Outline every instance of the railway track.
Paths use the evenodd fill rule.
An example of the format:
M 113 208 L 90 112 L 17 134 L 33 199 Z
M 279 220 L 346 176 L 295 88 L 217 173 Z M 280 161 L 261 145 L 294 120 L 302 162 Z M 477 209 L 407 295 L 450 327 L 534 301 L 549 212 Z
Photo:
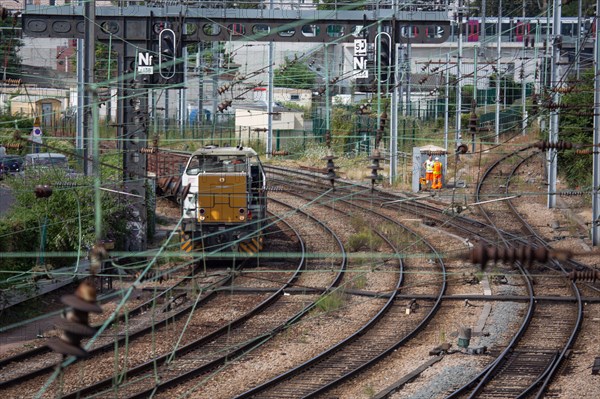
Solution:
M 112 386 L 109 380 L 103 381 L 99 384 L 64 396 L 65 398 L 86 396 L 103 397 L 144 398 L 174 387 L 191 378 L 200 378 L 213 372 L 233 359 L 262 344 L 278 332 L 308 312 L 314 305 L 319 296 L 313 294 L 309 305 L 303 300 L 283 295 L 285 289 L 299 280 L 304 272 L 314 267 L 319 267 L 319 259 L 307 260 L 303 255 L 290 278 L 280 285 L 278 289 L 253 309 L 214 333 L 197 340 L 168 354 L 141 366 L 127 370 L 126 379 L 118 386 Z M 323 226 L 325 232 L 329 237 L 328 245 L 338 245 L 340 249 L 339 265 L 335 269 L 339 271 L 329 282 L 326 289 L 333 287 L 339 282 L 345 268 L 345 260 L 343 248 L 335 236 Z M 312 221 L 322 227 L 316 219 Z
M 566 350 L 572 343 L 580 322 L 580 297 L 578 292 L 564 283 L 562 287 L 568 289 L 577 300 L 577 304 L 561 303 L 556 306 L 546 303 L 537 305 L 537 313 L 540 320 L 547 320 L 557 314 L 565 315 L 566 325 L 572 327 L 567 329 L 564 323 L 557 323 L 555 327 L 547 328 L 547 332 L 555 342 L 561 342 L 566 345 L 549 346 L 538 351 L 552 352 L 552 357 L 542 352 L 536 360 L 525 352 L 514 360 L 516 370 L 519 364 L 528 364 L 532 369 L 531 374 L 538 376 L 535 380 L 529 379 L 530 385 L 523 388 L 529 392 L 536 388 L 543 390 L 542 385 L 551 379 L 551 374 L 557 370 Z M 487 224 L 454 216 L 444 221 L 439 212 L 420 202 L 415 202 L 407 206 L 399 203 L 394 208 L 412 208 L 413 213 L 418 209 L 427 210 L 428 218 L 436 219 L 439 226 L 448 226 L 453 225 L 464 232 L 470 231 L 474 238 L 490 243 L 495 243 L 499 240 L 510 240 L 523 245 L 529 244 L 531 240 L 524 240 L 520 238 L 526 228 L 530 237 L 537 237 L 539 243 L 544 241 L 536 236 L 531 227 L 513 210 L 509 215 L 515 215 L 512 221 L 503 220 L 504 225 L 500 228 L 489 219 Z M 523 338 L 524 348 L 528 348 L 527 342 L 543 342 L 538 334 L 543 331 L 544 322 L 540 327 L 542 331 L 535 328 L 536 322 L 528 324 L 532 329 L 522 328 L 523 332 L 517 334 L 517 340 Z M 530 287 L 530 308 L 533 308 L 535 298 L 546 295 L 552 297 L 569 295 L 563 291 L 559 292 L 545 291 L 539 289 L 534 293 L 532 284 Z M 506 181 L 506 175 L 511 176 L 514 172 L 504 172 L 499 173 L 504 176 L 505 181 L 499 184 L 495 182 L 488 185 L 504 189 L 500 192 L 493 193 L 495 198 L 502 196 L 506 197 L 511 195 L 505 188 L 510 186 Z M 519 163 L 528 161 L 532 155 L 519 155 Z M 379 202 L 380 206 L 391 200 L 383 199 L 390 197 L 383 193 Z M 345 184 L 336 184 L 338 192 L 345 190 Z M 308 181 L 316 179 L 314 175 L 307 174 L 304 178 Z M 521 375 L 520 382 L 525 385 L 526 378 Z M 511 373 L 510 366 L 506 366 L 507 376 Z M 500 210 L 499 215 L 505 215 L 506 210 Z M 511 201 L 506 201 L 507 206 L 512 206 Z M 373 196 L 368 200 L 373 203 Z M 486 230 L 485 236 L 480 235 Z M 568 316 L 575 314 L 574 318 Z M 519 220 L 517 225 L 514 220 Z
M 443 262 L 438 257 L 437 266 L 441 268 L 440 279 L 428 281 L 429 285 L 425 290 L 437 299 L 422 305 L 427 311 L 419 317 L 409 318 L 401 314 L 406 315 L 406 303 L 397 299 L 395 294 L 390 295 L 386 305 L 370 320 L 364 326 L 341 342 L 315 357 L 265 383 L 242 394 L 239 398 L 252 397 L 268 398 L 273 397 L 310 397 L 322 394 L 345 381 L 399 347 L 425 326 L 437 310 L 446 287 Z M 356 205 L 329 194 L 320 205 L 330 207 L 334 201 L 336 213 L 349 214 L 364 213 L 363 217 L 375 226 L 392 225 L 399 230 L 405 230 L 410 237 L 407 241 L 405 236 L 401 240 L 387 239 L 389 245 L 393 245 L 400 261 L 402 261 L 401 252 L 407 250 L 407 242 L 421 242 L 422 238 L 390 218 L 367 207 Z M 408 277 L 408 285 L 404 284 L 400 285 L 403 280 L 399 281 L 395 291 L 410 294 L 412 287 L 421 285 L 417 277 L 423 274 L 423 266 L 412 260 L 412 266 L 403 265 L 404 277 Z M 395 236 L 388 231 L 384 232 L 375 228 L 382 238 Z M 432 246 L 420 244 L 429 250 L 434 258 L 436 253 Z M 305 199 L 310 197 L 310 193 L 306 187 Z M 397 326 L 400 318 L 404 321 L 401 327 Z M 410 249 L 418 250 L 417 244 Z M 286 182 L 280 179 L 281 185 Z
M 530 240 L 521 240 L 525 226 L 516 227 L 504 218 L 501 222 L 493 222 L 507 212 L 499 207 L 509 208 L 510 201 L 497 202 L 492 206 L 499 210 L 486 222 L 466 218 L 448 211 L 448 205 L 434 202 L 430 206 L 422 199 L 413 200 L 407 196 L 403 198 L 377 190 L 371 193 L 368 186 L 336 182 L 335 200 L 323 194 L 330 187 L 320 176 L 308 174 L 294 174 L 294 187 L 282 190 L 296 193 L 308 191 L 308 185 L 320 187 L 309 197 L 314 201 L 313 206 L 327 207 L 336 213 L 359 214 L 365 219 L 368 213 L 380 215 L 372 216 L 383 237 L 390 236 L 388 225 L 396 222 L 385 219 L 398 212 L 418 218 L 439 228 L 451 230 L 474 241 L 496 243 L 505 241 L 530 244 L 533 233 L 526 233 Z M 227 343 L 211 345 L 206 341 L 198 344 L 197 348 L 176 352 L 156 360 L 144 370 L 129 367 L 118 372 L 122 378 L 116 388 L 109 388 L 113 380 L 90 390 L 63 390 L 65 397 L 147 397 L 152 394 L 158 397 L 168 397 L 185 389 L 190 393 L 198 388 L 185 388 L 184 381 L 193 378 L 194 384 L 202 390 L 202 384 L 220 373 L 230 361 L 245 356 L 296 321 L 309 309 L 310 305 L 290 316 L 284 321 L 249 331 L 247 335 L 226 334 Z M 456 396 L 491 395 L 507 395 L 519 391 L 522 396 L 540 392 L 560 366 L 565 346 L 549 345 L 539 347 L 539 331 L 543 331 L 545 322 L 555 319 L 557 314 L 571 311 L 573 304 L 567 301 L 556 304 L 537 300 L 541 297 L 580 296 L 567 285 L 556 286 L 556 278 L 533 275 L 538 284 L 530 286 L 529 312 L 533 319 L 524 324 L 505 351 L 511 356 L 500 356 L 489 365 L 480 376 L 466 387 L 455 392 Z M 398 296 L 388 295 L 383 309 L 362 328 L 343 342 L 300 366 L 297 371 L 291 371 L 273 379 L 275 385 L 258 389 L 256 395 L 268 397 L 267 389 L 275 389 L 274 397 L 282 397 L 286 391 L 290 397 L 327 395 L 330 390 L 379 361 L 389 352 L 401 348 L 413 334 L 406 328 L 392 332 L 387 326 L 407 309 Z M 324 276 L 323 269 L 332 271 L 342 269 L 332 266 L 330 257 L 319 265 L 318 260 L 313 263 L 315 273 L 300 273 L 297 279 L 286 282 L 287 287 L 310 287 L 315 298 L 343 280 L 343 273 L 338 275 L 338 281 L 328 286 L 313 278 L 317 275 Z M 235 277 L 236 287 L 251 286 L 251 281 L 279 281 L 282 274 L 278 273 L 269 276 L 253 273 L 238 272 Z M 428 318 L 432 316 L 443 295 L 435 292 L 436 282 L 431 287 L 433 291 L 421 292 L 427 299 Z M 431 253 L 431 249 L 405 246 L 406 240 L 399 243 L 391 239 L 389 244 L 396 246 L 396 253 L 409 251 L 421 254 Z M 564 342 L 570 338 L 565 335 L 565 326 L 557 323 L 556 329 L 547 331 L 553 342 Z M 281 219 L 290 219 L 298 206 L 286 209 L 284 204 L 273 201 Z M 487 196 L 511 196 L 506 189 L 511 183 L 488 183 L 503 189 Z M 282 300 L 267 309 L 282 319 L 285 312 Z M 261 316 L 254 314 L 237 326 L 230 325 L 230 331 L 258 321 Z M 413 284 L 405 282 L 393 289 L 397 292 L 408 295 Z M 266 287 L 282 296 L 281 286 L 267 284 Z M 330 249 L 311 251 L 318 254 L 338 253 Z M 549 272 L 558 273 L 560 265 L 553 265 Z M 531 375 L 519 371 L 523 366 L 532 371 Z M 307 216 L 294 216 L 303 219 L 296 224 L 306 223 Z M 197 355 L 201 350 L 208 350 L 210 355 Z M 396 254 L 392 258 L 403 261 L 404 256 Z M 241 397 L 252 396 L 254 391 L 249 391 Z M 312 383 L 318 377 L 324 380 L 316 384 Z M 421 328 L 426 327 L 426 321 L 421 319 Z M 415 235 L 411 242 L 422 241 Z M 501 175 L 511 175 L 504 168 Z M 48 394 L 56 395 L 56 391 L 48 390 Z M 409 262 L 408 267 L 420 267 Z M 443 268 L 442 260 L 435 261 Z M 277 168 L 269 168 L 274 175 Z M 289 383 L 291 388 L 284 388 L 284 384 Z M 377 340 L 387 341 L 385 346 Z M 577 322 L 567 319 L 567 324 Z M 344 252 L 341 243 L 339 253 Z M 400 199 L 405 202 L 391 203 Z M 520 153 L 519 158 L 527 158 Z
M 170 296 L 174 296 L 186 291 L 185 285 L 189 283 L 190 274 L 185 274 L 172 285 L 164 289 L 160 289 L 156 292 L 140 290 L 139 295 L 144 296 L 146 300 L 120 314 L 110 323 L 107 327 L 117 326 L 121 323 L 127 322 L 129 329 L 128 339 L 134 339 L 150 331 L 154 328 L 163 326 L 185 314 L 189 306 L 185 306 L 166 312 L 156 312 L 152 326 L 144 326 L 138 324 L 136 319 L 147 318 L 147 312 L 152 310 L 154 313 L 160 307 L 168 302 Z M 60 356 L 53 352 L 46 346 L 41 346 L 0 360 L 0 368 L 2 375 L 0 382 L 0 389 L 4 389 L 46 374 L 51 373 L 60 362 Z M 121 345 L 125 342 L 125 338 L 120 331 L 115 334 L 99 337 L 88 353 L 93 356 L 112 350 L 115 345 Z M 227 277 L 218 281 L 214 281 L 215 285 L 226 284 Z M 209 299 L 210 294 L 204 299 Z M 203 283 L 198 281 L 199 285 Z
M 146 292 L 152 295 L 153 299 L 149 300 L 146 305 L 133 310 L 122 318 L 124 323 L 115 331 L 107 330 L 107 334 L 97 337 L 95 344 L 89 352 L 92 358 L 79 363 L 88 370 L 84 384 L 104 378 L 112 381 L 114 357 L 114 352 L 119 351 L 126 357 L 129 352 L 143 354 L 137 358 L 147 357 L 154 354 L 163 345 L 175 345 L 175 342 L 169 344 L 172 340 L 166 337 L 160 338 L 164 334 L 172 335 L 174 330 L 185 328 L 191 311 L 195 308 L 209 309 L 211 305 L 215 306 L 219 301 L 218 297 L 227 295 L 217 291 L 219 287 L 230 284 L 235 273 L 226 272 L 211 285 L 202 283 L 200 275 L 193 279 L 183 279 L 182 283 L 187 283 L 187 287 L 169 287 L 165 289 L 158 287 Z M 52 372 L 56 365 L 52 363 L 46 364 L 40 362 L 40 354 L 28 352 L 20 355 L 18 361 L 9 361 L 17 370 L 7 367 L 2 374 L 13 377 L 2 382 L 6 392 L 22 392 L 25 386 L 43 386 L 40 378 Z M 64 376 L 68 382 L 59 387 L 50 384 L 50 390 L 59 389 L 66 392 L 77 387 L 80 380 L 74 376 L 69 378 L 72 368 L 64 370 Z M 188 294 L 198 292 L 198 296 L 192 301 L 174 306 L 172 310 L 165 309 L 165 305 L 169 306 L 169 298 L 178 297 L 182 292 Z M 197 329 L 198 334 L 204 330 L 205 334 L 213 331 L 219 327 L 218 323 L 203 323 Z M 152 346 L 152 351 L 139 351 L 135 347 L 154 339 L 163 340 Z M 250 301 L 239 297 L 239 309 L 251 305 L 253 301 L 258 301 L 260 296 Z M 123 365 L 124 368 L 134 366 L 137 360 L 127 360 L 131 363 Z M 108 366 L 103 366 L 101 355 L 107 358 Z M 188 337 L 177 344 L 187 343 Z M 52 358 L 56 359 L 56 354 L 48 353 Z M 136 315 L 138 319 L 144 318 L 145 322 L 136 320 Z M 164 297 L 168 298 L 164 302 L 160 299 Z M 95 365 L 91 367 L 85 367 L 86 364 Z M 116 369 L 120 375 L 124 371 Z M 230 298 L 228 306 L 233 304 Z M 74 374 L 81 374 L 78 370 Z M 227 319 L 225 316 L 221 323 Z
M 554 270 L 545 270 L 538 276 L 525 271 L 522 267 L 531 265 L 516 263 L 517 267 L 526 279 L 530 297 L 528 310 L 519 329 L 509 344 L 499 356 L 475 378 L 452 394 L 448 398 L 468 397 L 489 398 L 508 397 L 523 398 L 532 395 L 540 398 L 573 343 L 581 327 L 583 307 L 579 290 L 575 284 L 565 279 L 566 270 L 560 262 L 553 260 Z M 484 199 L 503 196 L 508 198 L 511 179 L 519 168 L 537 155 L 529 146 L 500 158 L 486 170 L 476 190 L 476 199 L 481 203 Z M 527 232 L 529 245 L 546 246 L 545 242 L 516 210 L 512 203 L 508 200 L 479 205 L 480 213 L 495 227 L 499 238 L 508 249 L 523 241 L 509 240 L 503 232 L 509 230 Z M 540 295 L 557 296 L 575 296 L 576 303 L 540 303 L 533 298 Z

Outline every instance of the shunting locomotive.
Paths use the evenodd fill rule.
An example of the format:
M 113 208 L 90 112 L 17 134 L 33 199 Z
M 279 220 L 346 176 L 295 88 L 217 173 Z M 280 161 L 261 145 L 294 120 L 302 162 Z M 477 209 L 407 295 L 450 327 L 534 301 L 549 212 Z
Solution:
M 227 147 L 207 146 L 192 153 L 183 172 L 181 186 L 186 188 L 182 203 L 181 249 L 186 252 L 203 250 L 205 254 L 220 258 L 235 256 L 252 256 L 262 250 L 263 245 L 262 230 L 266 214 L 266 179 L 263 168 L 257 153 L 250 147 Z

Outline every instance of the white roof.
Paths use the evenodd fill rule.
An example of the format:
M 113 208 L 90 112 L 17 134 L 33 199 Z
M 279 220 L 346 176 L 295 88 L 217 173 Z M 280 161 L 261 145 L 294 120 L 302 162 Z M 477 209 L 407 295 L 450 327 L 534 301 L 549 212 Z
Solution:
M 428 153 L 430 152 L 440 154 L 447 154 L 447 150 L 445 148 L 434 145 L 428 145 L 420 147 L 420 152 L 423 153 Z
M 66 156 L 62 154 L 58 153 L 33 153 L 31 154 L 26 154 L 25 157 L 30 158 L 36 158 L 40 159 L 51 158 L 66 158 Z
M 237 147 L 217 147 L 209 146 L 204 148 L 201 148 L 193 152 L 193 155 L 205 154 L 210 155 L 217 155 L 215 156 L 224 155 L 239 155 L 256 156 L 257 154 L 252 148 L 248 147 L 239 148 Z

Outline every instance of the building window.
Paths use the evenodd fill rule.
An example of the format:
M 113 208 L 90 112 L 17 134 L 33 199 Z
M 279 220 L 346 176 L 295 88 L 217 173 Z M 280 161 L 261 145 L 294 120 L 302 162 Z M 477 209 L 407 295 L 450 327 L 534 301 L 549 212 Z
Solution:
M 51 6 L 55 6 L 56 4 L 56 0 L 49 0 L 49 5 Z
M 299 101 L 300 99 L 300 95 L 298 94 L 291 94 L 290 97 L 291 101 Z
M 281 113 L 277 112 L 278 113 L 273 113 L 272 118 L 273 121 L 281 121 L 281 117 L 282 117 Z

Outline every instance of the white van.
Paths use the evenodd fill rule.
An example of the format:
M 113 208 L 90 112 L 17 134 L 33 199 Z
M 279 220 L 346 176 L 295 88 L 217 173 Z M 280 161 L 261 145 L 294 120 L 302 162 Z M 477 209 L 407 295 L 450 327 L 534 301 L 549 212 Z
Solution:
M 27 169 L 33 167 L 48 167 L 57 168 L 68 169 L 68 161 L 65 155 L 58 153 L 35 153 L 31 154 L 26 154 L 24 160 L 24 168 Z

